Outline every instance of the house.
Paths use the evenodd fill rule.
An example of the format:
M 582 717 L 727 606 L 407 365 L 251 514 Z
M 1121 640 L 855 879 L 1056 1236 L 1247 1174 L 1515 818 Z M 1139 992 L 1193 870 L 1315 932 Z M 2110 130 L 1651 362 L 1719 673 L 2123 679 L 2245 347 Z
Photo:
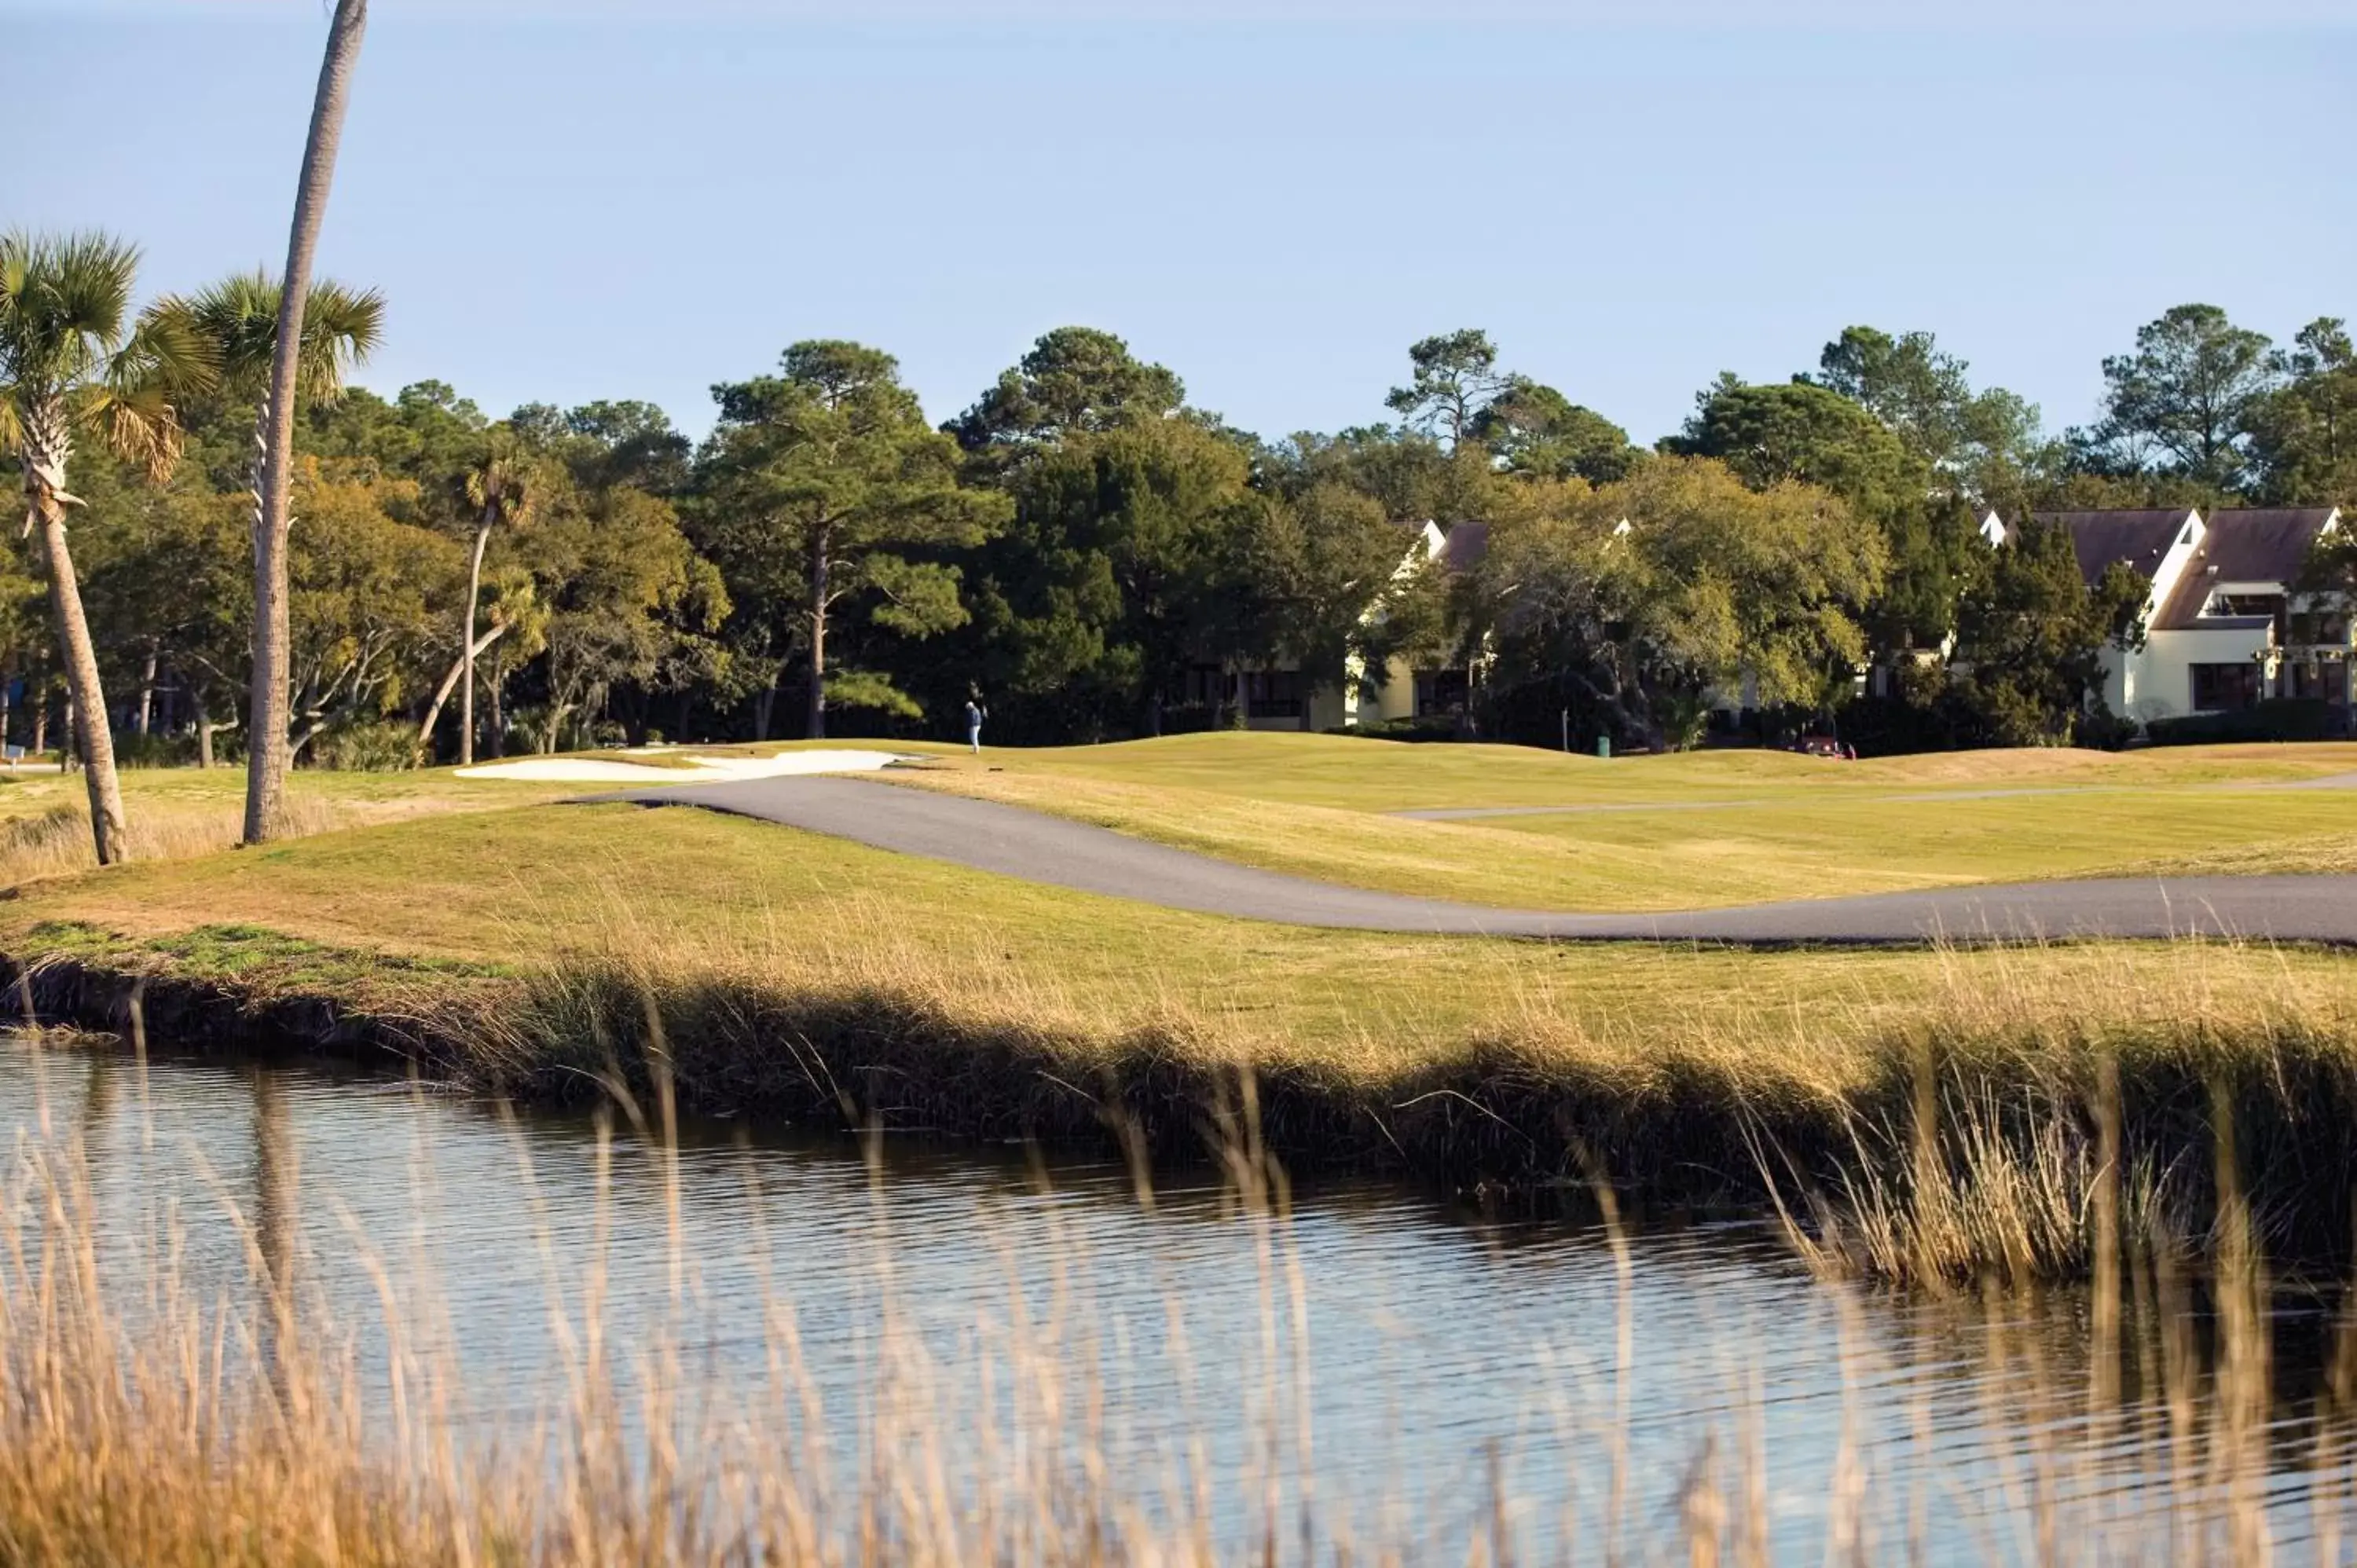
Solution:
M 2083 578 L 2091 589 L 2114 564 L 2126 564 L 2151 584 L 2142 610 L 2147 635 L 2141 650 L 2107 651 L 2104 699 L 2113 713 L 2140 720 L 2246 708 L 2271 697 L 2316 697 L 2345 707 L 2352 701 L 2350 618 L 2343 609 L 2297 593 L 2293 586 L 2314 543 L 2340 528 L 2340 512 L 2334 508 L 2222 509 L 2206 519 L 2191 508 L 2035 513 L 2036 521 L 2067 530 Z M 1994 542 L 2012 535 L 1992 513 L 1981 529 Z
M 1461 712 L 1467 703 L 1468 673 L 1465 670 L 1415 668 L 1396 659 L 1378 682 L 1355 654 L 1347 663 L 1341 685 L 1320 682 L 1289 660 L 1242 672 L 1208 663 L 1189 671 L 1187 700 L 1212 707 L 1224 701 L 1241 701 L 1246 726 L 1254 730 L 1323 732 L 1408 718 L 1442 716 Z M 1393 582 L 1430 568 L 1455 573 L 1471 569 L 1487 554 L 1489 525 L 1469 521 L 1446 530 L 1427 520 L 1408 528 L 1408 544 L 1392 575 Z

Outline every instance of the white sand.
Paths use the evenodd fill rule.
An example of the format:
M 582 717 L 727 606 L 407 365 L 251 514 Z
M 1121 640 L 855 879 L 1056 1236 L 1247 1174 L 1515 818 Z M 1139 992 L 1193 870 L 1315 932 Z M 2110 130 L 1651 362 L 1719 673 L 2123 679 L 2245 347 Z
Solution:
M 781 752 L 769 757 L 687 755 L 692 767 L 651 766 L 608 758 L 573 757 L 521 758 L 456 769 L 456 777 L 564 782 L 609 782 L 664 786 L 779 776 L 874 771 L 903 757 L 899 754 L 853 749 L 808 749 Z

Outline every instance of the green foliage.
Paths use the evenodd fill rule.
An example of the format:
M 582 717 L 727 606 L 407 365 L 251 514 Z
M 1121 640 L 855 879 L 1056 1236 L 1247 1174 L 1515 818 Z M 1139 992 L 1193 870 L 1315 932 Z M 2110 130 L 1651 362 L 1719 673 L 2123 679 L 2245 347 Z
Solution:
M 2335 504 L 2357 510 L 2357 351 L 2341 319 L 2323 317 L 2301 330 L 2291 351 L 2277 355 L 2273 364 L 2282 384 L 2261 403 L 2253 417 L 2252 456 L 2261 477 L 2260 498 L 2276 505 Z
M 1475 438 L 1477 419 L 1512 384 L 1497 369 L 1498 352 L 1484 330 L 1467 328 L 1422 339 L 1409 349 L 1413 374 L 1408 386 L 1393 388 L 1384 403 L 1414 429 L 1443 438 L 1454 449 Z
M 421 656 L 443 641 L 448 607 L 460 601 L 465 564 L 459 543 L 447 535 L 403 519 L 398 512 L 415 497 L 414 484 L 389 478 L 339 478 L 323 472 L 316 459 L 303 459 L 294 478 L 298 527 L 291 533 L 291 709 L 296 755 L 332 730 L 370 723 L 396 712 L 409 700 L 422 673 Z
M 1967 598 L 1960 617 L 1956 693 L 1980 744 L 2016 746 L 2069 745 L 2091 712 L 2099 713 L 2106 650 L 2140 646 L 2145 631 L 2136 618 L 2151 587 L 2148 579 L 2115 563 L 2091 592 L 2085 584 L 2068 530 L 2029 521 L 1997 552 L 1985 584 Z
M 410 770 L 419 766 L 421 758 L 413 726 L 395 719 L 362 724 L 332 732 L 316 742 L 309 750 L 313 765 L 327 770 L 379 772 Z
M 1511 378 L 1503 392 L 1474 417 L 1470 433 L 1511 472 L 1553 478 L 1577 478 L 1598 485 L 1624 479 L 1642 456 L 1624 430 L 1588 408 L 1572 403 L 1557 390 L 1519 376 Z
M 1243 646 L 1254 635 L 1256 607 L 1221 603 L 1220 592 L 1247 587 L 1238 578 L 1252 552 L 1245 535 L 1269 521 L 1265 502 L 1250 491 L 1248 456 L 1232 441 L 1188 421 L 1132 424 L 1066 441 L 1040 454 L 1017 476 L 1013 524 L 981 568 L 993 672 L 1009 694 L 1064 703 L 1106 725 L 1133 715 L 1148 733 L 1158 733 L 1164 708 L 1179 701 L 1186 666 L 1198 656 Z
M 224 392 L 249 400 L 265 394 L 272 371 L 283 290 L 278 280 L 258 271 L 232 275 L 195 295 L 187 306 L 193 325 L 211 348 Z M 297 355 L 296 392 L 302 403 L 332 403 L 341 395 L 349 372 L 371 355 L 382 341 L 384 301 L 377 290 L 355 290 L 332 280 L 313 279 L 305 298 L 301 352 Z
M 1871 327 L 1852 326 L 1824 349 L 1813 381 L 1863 406 L 1896 435 L 1910 455 L 1928 470 L 1932 487 L 1985 504 L 2018 511 L 2036 474 L 2049 461 L 2038 408 L 2000 387 L 1976 392 L 1971 387 L 1966 362 L 1940 349 L 1932 334 L 1915 330 L 1894 337 Z
M 629 734 L 767 734 L 780 691 L 853 709 L 896 731 L 986 694 L 1003 739 L 1053 741 L 1238 723 L 1236 676 L 1281 666 L 1316 686 L 1409 668 L 1467 672 L 1479 714 L 1554 745 L 1567 709 L 1585 736 L 1673 746 L 1694 737 L 1713 693 L 1816 714 L 1872 660 L 1907 689 L 1875 723 L 1896 741 L 2095 738 L 2105 725 L 2086 708 L 2105 646 L 2134 645 L 2140 583 L 2070 581 L 2050 544 L 1992 553 L 1977 532 L 1986 510 L 2357 501 L 2357 357 L 2339 319 L 2316 320 L 2282 353 L 2202 305 L 2170 310 L 2107 363 L 2104 424 L 2050 442 L 2031 404 L 1970 374 L 1930 333 L 1847 327 L 1792 383 L 1752 386 L 1723 375 L 1655 456 L 1600 413 L 1504 365 L 1489 334 L 1470 328 L 1422 339 L 1386 405 L 1397 421 L 1264 444 L 1186 404 L 1180 377 L 1097 328 L 1048 331 L 958 417 L 932 430 L 889 355 L 851 342 L 798 342 L 772 374 L 716 387 L 720 422 L 699 449 L 649 403 L 528 403 L 497 422 L 442 381 L 415 381 L 390 400 L 343 383 L 382 332 L 377 295 L 318 283 L 307 312 L 295 553 L 298 740 L 316 747 L 396 718 L 417 725 L 457 660 L 467 549 L 488 515 L 482 613 L 500 632 L 474 689 L 551 747 L 619 721 Z M 111 453 L 74 464 L 81 578 L 106 685 L 119 693 L 155 677 L 184 725 L 197 706 L 234 746 L 249 646 L 252 432 L 275 329 L 277 287 L 255 273 L 135 316 L 124 245 L 16 238 L 0 254 L 0 435 L 17 440 L 35 392 Z M 0 665 L 53 695 L 58 671 L 32 575 L 0 572 Z M 1492 560 L 1479 571 L 1402 570 L 1426 524 L 1487 529 Z M 2357 546 L 2327 543 L 2310 567 L 2311 589 L 2357 596 Z
M 180 455 L 179 400 L 210 388 L 218 377 L 218 361 L 180 300 L 165 298 L 135 314 L 133 303 L 138 256 L 136 248 L 94 231 L 55 238 L 18 233 L 0 236 L 0 450 L 27 461 L 28 477 L 61 486 L 71 442 L 93 437 L 160 480 Z M 56 476 L 41 472 L 53 456 Z
M 1120 337 L 1092 328 L 1065 326 L 1043 335 L 1017 365 L 1002 373 L 996 383 L 960 417 L 944 427 L 969 452 L 1051 445 L 1069 435 L 1100 433 L 1129 422 L 1169 417 L 1182 408 L 1185 388 L 1178 376 L 1161 365 L 1138 361 Z
M 2136 352 L 2104 360 L 2107 415 L 2093 435 L 2095 445 L 2135 467 L 2156 465 L 2222 492 L 2235 491 L 2246 478 L 2251 435 L 2274 380 L 2269 341 L 2263 334 L 2233 327 L 2222 308 L 2195 303 L 2176 306 L 2137 330 Z
M 721 418 L 701 460 L 700 541 L 722 571 L 730 596 L 759 628 L 750 649 L 777 663 L 799 651 L 808 661 L 810 733 L 823 734 L 829 630 L 839 623 L 848 633 L 871 624 L 907 639 L 922 639 L 963 624 L 959 567 L 940 558 L 944 552 L 977 546 L 1004 521 L 1009 509 L 1003 496 L 960 486 L 957 443 L 929 427 L 890 355 L 855 343 L 813 339 L 786 349 L 779 375 L 715 387 Z M 872 707 L 892 685 L 885 671 L 870 667 L 855 688 Z M 898 693 L 886 706 L 913 711 L 915 700 Z
M 1928 474 L 1899 437 L 1864 407 L 1826 388 L 1805 383 L 1745 385 L 1727 374 L 1701 394 L 1681 434 L 1662 443 L 1669 453 L 1719 460 L 1747 484 L 1760 489 L 1788 481 L 1811 485 L 1839 496 L 1859 513 L 1881 522 L 1925 493 Z
M 1480 618 L 1495 639 L 1494 686 L 1532 690 L 1585 716 L 1587 727 L 1648 747 L 1692 744 L 1712 691 L 1735 692 L 1749 682 L 1759 706 L 1817 701 L 1830 672 L 1848 673 L 1867 651 L 1859 612 L 1879 591 L 1889 559 L 1878 531 L 1831 494 L 1791 480 L 1755 491 L 1714 459 L 1670 459 L 1645 465 L 1630 480 L 1592 492 L 1570 488 L 1532 515 L 1498 527 L 1478 576 Z
M 2145 726 L 2147 739 L 2159 746 L 2209 744 L 2315 741 L 2347 738 L 2347 715 L 2320 698 L 2279 698 L 2264 700 L 2247 710 L 2170 716 L 2152 720 Z

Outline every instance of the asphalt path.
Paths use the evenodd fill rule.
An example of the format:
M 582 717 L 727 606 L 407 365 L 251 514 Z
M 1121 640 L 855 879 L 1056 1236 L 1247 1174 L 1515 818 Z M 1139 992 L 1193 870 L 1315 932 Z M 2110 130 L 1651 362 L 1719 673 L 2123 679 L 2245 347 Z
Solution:
M 1184 910 L 1315 928 L 1593 940 L 1672 940 L 1756 946 L 2023 941 L 2093 937 L 2133 939 L 2225 936 L 2357 945 L 2357 875 L 2289 875 L 2085 880 L 1926 890 L 1656 914 L 1585 914 L 1504 909 L 1342 886 L 1235 865 L 1024 809 L 913 788 L 832 777 L 782 777 L 641 789 L 588 798 L 595 801 L 701 807 L 1022 879 Z

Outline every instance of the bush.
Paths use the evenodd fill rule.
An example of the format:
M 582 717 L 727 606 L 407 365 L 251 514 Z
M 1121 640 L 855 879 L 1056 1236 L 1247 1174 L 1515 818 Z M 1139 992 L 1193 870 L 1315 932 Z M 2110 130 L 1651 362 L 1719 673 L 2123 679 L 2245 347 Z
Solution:
M 2081 748 L 2116 752 L 2124 749 L 2136 738 L 2140 726 L 2135 719 L 2114 714 L 2100 703 L 2093 710 L 2080 716 L 2073 729 L 2072 743 Z
M 1207 733 L 1222 727 L 1220 722 L 1222 704 L 1199 702 L 1164 703 L 1159 712 L 1159 733 L 1164 736 Z
M 422 761 L 414 728 L 394 720 L 354 726 L 321 736 L 309 748 L 312 765 L 326 770 L 379 772 L 412 770 Z
M 1417 717 L 1399 717 L 1351 726 L 1340 726 L 1328 729 L 1325 734 L 1409 742 L 1446 742 L 1458 740 L 1462 731 L 1455 715 L 1432 715 Z
M 2250 709 L 2152 719 L 2145 728 L 2154 745 L 2189 745 L 2249 742 L 2288 742 L 2348 738 L 2348 714 L 2319 698 L 2266 699 Z
M 1919 703 L 1901 696 L 1861 696 L 1836 709 L 1839 738 L 1856 747 L 1862 757 L 1889 756 L 1954 749 L 1957 717 L 1943 691 L 1934 694 L 1930 702 Z
M 196 745 L 193 736 L 143 735 L 126 729 L 112 736 L 117 765 L 124 768 L 167 768 L 189 765 L 196 760 Z

